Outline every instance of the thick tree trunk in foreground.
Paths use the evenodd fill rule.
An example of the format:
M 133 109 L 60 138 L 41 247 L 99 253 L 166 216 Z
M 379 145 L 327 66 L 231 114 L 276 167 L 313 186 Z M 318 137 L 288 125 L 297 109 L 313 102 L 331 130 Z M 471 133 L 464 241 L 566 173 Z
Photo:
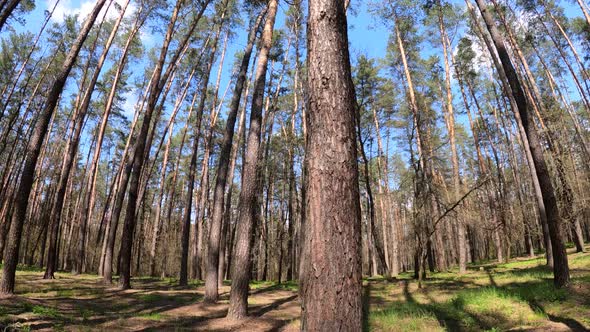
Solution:
M 360 209 L 355 124 L 356 103 L 348 50 L 347 23 L 344 4 L 336 0 L 310 0 L 308 20 L 308 54 L 309 122 L 307 146 L 307 160 L 306 219 L 303 242 L 300 285 L 302 313 L 301 323 L 303 331 L 362 331 L 361 236 Z
M 247 314 L 247 303 L 251 262 L 250 256 L 251 246 L 251 238 L 257 216 L 258 202 L 257 197 L 260 191 L 260 181 L 258 177 L 258 158 L 261 140 L 262 115 L 267 67 L 270 49 L 272 45 L 273 30 L 278 6 L 278 0 L 269 0 L 266 20 L 261 39 L 261 46 L 255 79 L 250 118 L 250 125 L 246 142 L 247 146 L 244 158 L 244 168 L 242 176 L 242 187 L 239 200 L 239 218 L 237 226 L 237 234 L 236 245 L 232 267 L 232 284 L 230 296 L 230 303 L 227 317 L 233 319 L 244 319 Z M 217 273 L 219 240 L 209 237 L 208 267 L 206 285 L 206 299 L 217 300 Z
M 554 190 L 538 136 L 537 130 L 529 111 L 529 106 L 522 87 L 505 45 L 504 40 L 497 28 L 484 0 L 476 0 L 477 4 L 495 45 L 501 62 L 517 105 L 519 114 L 529 143 L 533 161 L 537 174 L 546 210 L 547 219 L 553 252 L 554 266 L 554 282 L 557 287 L 568 286 L 570 278 L 567 256 L 561 232 L 560 217 Z
M 0 283 L 0 294 L 11 294 L 14 292 L 15 274 L 18 261 L 21 238 L 29 200 L 29 196 L 34 180 L 34 174 L 43 141 L 47 133 L 48 126 L 69 74 L 74 65 L 81 48 L 106 0 L 98 0 L 85 22 L 83 27 L 73 44 L 63 64 L 61 71 L 57 74 L 56 78 L 48 95 L 45 105 L 36 122 L 31 139 L 28 145 L 20 183 L 16 195 L 15 207 L 8 236 L 7 246 L 4 256 L 4 264 L 2 276 Z

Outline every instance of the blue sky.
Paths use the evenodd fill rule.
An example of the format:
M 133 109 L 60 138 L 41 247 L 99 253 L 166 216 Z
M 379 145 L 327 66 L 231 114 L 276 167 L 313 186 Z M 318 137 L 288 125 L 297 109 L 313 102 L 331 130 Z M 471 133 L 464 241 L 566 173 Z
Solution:
M 353 4 L 355 11 L 354 15 L 349 15 L 349 37 L 351 45 L 351 53 L 360 52 L 371 57 L 380 57 L 384 56 L 387 39 L 389 33 L 381 24 L 377 24 L 367 11 L 366 3 L 363 1 L 357 4 Z M 62 21 L 66 15 L 80 14 L 80 22 L 90 11 L 94 3 L 94 0 L 59 0 L 54 14 L 52 18 L 52 22 Z M 19 31 L 27 30 L 36 33 L 40 28 L 44 19 L 43 11 L 50 10 L 55 4 L 57 0 L 37 0 L 35 10 L 25 16 L 26 25 L 21 27 L 18 23 L 14 24 L 15 28 Z M 233 41 L 231 47 L 233 49 L 242 49 L 245 43 L 245 32 L 240 32 Z M 281 2 L 279 16 L 277 19 L 277 28 L 283 27 L 284 15 L 281 14 L 289 8 L 285 2 Z M 155 42 L 146 30 L 143 34 L 145 44 L 152 44 Z M 115 10 L 111 8 L 106 17 L 115 18 L 117 14 Z M 132 1 L 129 8 L 133 10 L 135 6 Z M 122 5 L 123 0 L 115 0 Z
M 353 59 L 361 53 L 371 58 L 384 58 L 390 31 L 368 13 L 367 1 L 352 0 L 351 6 L 353 9 L 349 15 L 349 31 L 350 51 Z M 13 24 L 18 31 L 28 30 L 36 34 L 42 25 L 44 18 L 44 11 L 49 10 L 59 1 L 51 22 L 61 21 L 67 15 L 79 14 L 81 22 L 94 6 L 94 0 L 36 0 L 36 9 L 25 17 L 26 23 L 23 27 L 17 23 Z M 229 81 L 235 52 L 241 51 L 245 45 L 247 28 L 236 29 L 237 35 L 229 42 L 221 83 L 222 92 Z M 162 38 L 158 35 L 151 35 L 149 29 L 144 27 L 141 35 L 146 47 L 154 46 Z M 284 14 L 288 9 L 288 5 L 285 1 L 281 1 L 276 26 L 278 28 L 283 28 Z M 566 14 L 570 16 L 580 15 L 578 8 L 565 2 Z M 114 19 L 117 15 L 117 11 L 112 7 L 108 10 L 107 17 Z M 127 12 L 132 12 L 135 7 L 133 0 Z M 129 106 L 135 102 L 130 94 Z M 438 52 L 438 50 L 430 49 L 422 52 Z M 463 5 L 463 1 L 456 0 L 452 2 Z M 114 0 L 122 4 L 125 0 Z M 214 82 L 215 76 L 210 80 Z
M 355 11 L 349 18 L 349 36 L 352 55 L 364 53 L 370 57 L 383 57 L 385 53 L 387 40 L 389 32 L 380 24 L 376 24 L 367 11 L 365 2 L 353 4 Z M 50 22 L 61 22 L 66 15 L 79 15 L 80 22 L 90 12 L 95 2 L 91 0 L 59 0 Z M 25 16 L 26 23 L 23 27 L 17 23 L 13 24 L 17 31 L 29 31 L 36 35 L 42 25 L 45 17 L 44 12 L 52 9 L 56 5 L 56 0 L 37 0 L 35 10 Z M 245 28 L 236 30 L 237 34 L 229 43 L 221 81 L 222 92 L 229 82 L 234 58 L 233 54 L 242 50 L 245 45 L 247 32 Z M 151 35 L 149 29 L 144 28 L 141 35 L 144 43 L 147 47 L 155 46 L 162 37 Z M 284 21 L 284 13 L 289 7 L 283 0 L 280 4 L 278 17 L 276 22 L 277 28 L 282 28 Z M 129 111 L 128 115 L 131 116 L 136 97 L 130 92 L 126 107 Z M 115 19 L 118 12 L 111 7 L 107 13 L 107 17 Z M 132 1 L 128 10 L 129 13 L 135 9 L 134 1 Z M 210 81 L 214 82 L 217 77 L 212 77 Z M 120 4 L 125 0 L 115 0 Z M 105 13 L 104 9 L 99 18 Z M 212 75 L 216 75 L 216 70 Z
M 353 0 L 351 5 L 354 10 L 350 13 L 348 18 L 349 28 L 350 51 L 353 59 L 361 53 L 371 58 L 384 58 L 388 39 L 391 32 L 369 14 L 366 1 Z M 247 28 L 238 28 L 236 36 L 230 41 L 223 69 L 220 90 L 220 98 L 229 83 L 231 74 L 231 67 L 234 62 L 234 54 L 244 48 L 246 39 Z M 80 14 L 80 22 L 89 13 L 94 4 L 95 0 L 59 0 L 52 21 L 57 22 L 63 20 L 64 15 Z M 55 0 L 37 0 L 35 10 L 25 16 L 26 23 L 23 27 L 17 23 L 13 24 L 18 31 L 28 30 L 36 35 L 44 20 L 44 11 L 49 10 L 56 4 Z M 147 47 L 155 46 L 162 37 L 158 35 L 150 35 L 150 28 L 144 28 L 141 37 Z M 281 0 L 275 28 L 284 28 L 284 13 L 288 8 L 288 4 Z M 124 107 L 127 111 L 127 116 L 132 117 L 134 107 L 137 97 L 137 93 L 131 93 L 126 96 L 128 100 Z M 580 16 L 580 8 L 566 2 L 561 4 L 566 8 L 566 16 Z M 112 8 L 107 11 L 107 17 L 114 18 L 119 14 Z M 431 48 L 422 50 L 425 54 L 440 53 L 437 49 Z M 218 68 L 214 67 L 210 83 L 215 82 Z M 132 0 L 128 12 L 133 11 L 135 6 Z M 464 5 L 464 1 L 456 0 L 452 2 Z M 137 70 L 136 72 L 139 76 L 144 70 Z M 389 144 L 390 148 L 395 149 L 395 144 Z M 114 0 L 121 4 L 125 0 Z M 466 119 L 459 119 L 460 124 Z M 3 32 L 0 36 L 4 36 L 7 32 Z

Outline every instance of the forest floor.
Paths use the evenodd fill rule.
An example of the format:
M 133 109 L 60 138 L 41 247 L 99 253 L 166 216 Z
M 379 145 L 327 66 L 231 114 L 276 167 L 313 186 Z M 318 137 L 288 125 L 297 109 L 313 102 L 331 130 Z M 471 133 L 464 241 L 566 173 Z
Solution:
M 452 272 L 431 274 L 419 289 L 417 282 L 410 279 L 410 274 L 402 274 L 396 279 L 372 278 L 364 281 L 365 331 L 504 331 L 508 330 L 545 331 L 585 331 L 590 329 L 590 253 L 580 254 L 570 253 L 570 266 L 572 274 L 572 284 L 568 289 L 556 290 L 552 283 L 552 272 L 543 265 L 544 259 L 516 259 L 506 264 L 487 264 L 470 266 L 468 274 L 460 276 Z M 75 331 L 98 330 L 127 331 L 172 330 L 221 331 L 299 331 L 299 309 L 296 284 L 290 283 L 278 285 L 268 282 L 256 282 L 251 284 L 250 319 L 237 323 L 224 319 L 228 307 L 229 285 L 221 289 L 221 301 L 215 305 L 204 305 L 202 301 L 204 290 L 201 283 L 193 283 L 187 288 L 176 287 L 176 280 L 166 279 L 134 278 L 132 290 L 122 291 L 102 283 L 100 278 L 94 275 L 73 275 L 66 273 L 58 273 L 55 280 L 43 280 L 41 270 L 23 268 L 17 274 L 17 296 L 0 299 L 0 330 L 58 330 Z

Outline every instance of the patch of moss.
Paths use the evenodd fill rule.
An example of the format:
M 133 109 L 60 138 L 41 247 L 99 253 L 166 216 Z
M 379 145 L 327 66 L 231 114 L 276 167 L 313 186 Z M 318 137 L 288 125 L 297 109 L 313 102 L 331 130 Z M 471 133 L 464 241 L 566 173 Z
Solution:
M 161 301 L 165 299 L 166 298 L 164 295 L 157 293 L 150 293 L 148 294 L 140 294 L 138 297 L 139 300 L 143 302 L 152 303 Z
M 39 305 L 35 305 L 31 308 L 31 312 L 37 315 L 45 317 L 54 319 L 61 318 L 61 316 L 59 312 L 56 308 L 51 307 L 47 307 Z
M 70 298 L 74 296 L 74 291 L 71 289 L 59 289 L 58 291 L 57 289 L 56 295 L 59 297 L 63 297 Z
M 145 313 L 140 315 L 137 317 L 144 319 L 156 321 L 160 321 L 164 319 L 165 317 L 165 316 L 159 313 Z
M 369 317 L 369 330 L 384 331 L 398 331 L 403 332 L 408 331 L 444 331 L 443 327 L 439 325 L 436 315 L 431 311 L 424 308 L 420 305 L 415 303 L 398 303 L 393 304 L 386 309 L 382 310 L 371 311 Z

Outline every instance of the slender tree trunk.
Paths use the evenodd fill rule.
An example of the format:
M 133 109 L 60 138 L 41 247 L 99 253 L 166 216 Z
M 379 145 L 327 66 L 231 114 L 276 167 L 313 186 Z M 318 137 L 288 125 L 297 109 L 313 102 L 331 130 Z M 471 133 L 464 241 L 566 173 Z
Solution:
M 119 29 L 121 23 L 130 0 L 127 0 L 124 5 L 118 18 L 114 25 L 95 69 L 95 71 L 85 92 L 84 95 L 79 112 L 80 121 L 83 122 L 90 105 L 91 99 L 102 68 L 105 62 L 110 49 Z M 88 218 L 80 218 L 78 242 L 77 252 L 74 260 L 73 273 L 78 274 L 83 272 L 84 259 L 86 254 L 85 249 L 86 238 L 87 232 Z M 72 143 L 74 152 L 77 151 L 78 144 L 80 139 L 80 131 L 77 127 L 74 138 Z M 71 165 L 73 160 L 68 160 L 69 164 L 65 173 L 69 177 Z
M 242 187 L 238 204 L 239 215 L 236 244 L 232 269 L 232 285 L 230 295 L 230 303 L 227 317 L 231 319 L 244 319 L 247 315 L 247 300 L 248 296 L 251 262 L 250 258 L 251 250 L 251 239 L 257 218 L 258 202 L 257 196 L 260 190 L 260 184 L 258 165 L 260 149 L 264 95 L 269 54 L 272 43 L 273 31 L 278 5 L 278 0 L 269 0 L 267 7 L 267 16 L 261 39 L 261 46 L 255 79 L 250 118 L 250 125 L 246 142 L 247 146 L 244 158 L 244 167 L 242 175 Z M 212 234 L 209 239 L 209 246 L 206 288 L 206 299 L 210 301 L 217 301 L 218 297 L 217 282 L 218 255 L 219 239 Z
M 445 81 L 447 124 L 451 150 L 451 155 L 453 179 L 453 201 L 460 199 L 460 189 L 461 187 L 459 171 L 459 159 L 457 151 L 455 133 L 455 119 L 453 105 L 453 99 L 451 81 L 451 72 L 449 60 L 449 50 L 451 47 L 445 27 L 441 1 L 437 0 L 438 11 L 439 27 L 443 52 L 445 68 Z M 459 214 L 456 220 L 459 256 L 459 274 L 466 273 L 466 246 L 465 227 Z
M 239 122 L 239 126 L 237 135 L 237 139 L 234 143 L 232 150 L 231 162 L 229 170 L 227 183 L 228 187 L 227 197 L 225 199 L 225 204 L 223 220 L 225 231 L 222 230 L 221 246 L 225 242 L 223 237 L 229 237 L 229 240 L 226 246 L 226 259 L 224 260 L 220 257 L 220 270 L 225 267 L 225 275 L 218 278 L 226 277 L 226 279 L 230 277 L 230 263 L 233 256 L 234 230 L 236 228 L 231 226 L 231 222 L 232 188 L 235 171 L 235 167 L 238 153 L 240 149 L 240 144 L 244 143 L 243 137 L 243 133 L 245 133 L 245 120 L 247 104 L 251 79 L 246 85 L 246 89 L 244 95 L 244 99 Z M 227 261 L 227 267 L 223 266 Z
M 377 115 L 377 111 L 374 107 L 372 111 L 373 115 L 373 120 L 375 127 L 375 134 L 378 144 L 378 154 L 377 158 L 378 174 L 377 184 L 378 188 L 378 195 L 380 207 L 380 217 L 381 221 L 384 255 L 386 264 L 386 268 L 388 275 L 392 275 L 391 261 L 390 259 L 388 235 L 388 228 L 387 224 L 389 220 L 389 205 L 385 202 L 386 198 L 386 190 L 389 191 L 387 180 L 387 159 L 383 160 L 385 156 L 381 137 L 379 121 Z M 397 275 L 396 271 L 395 275 Z
M 44 107 L 35 125 L 31 139 L 28 145 L 20 183 L 16 195 L 17 199 L 9 233 L 7 249 L 4 254 L 4 262 L 2 278 L 0 282 L 0 294 L 12 294 L 14 291 L 15 275 L 19 254 L 19 250 L 22 234 L 23 225 L 25 220 L 29 200 L 29 196 L 34 180 L 34 174 L 42 144 L 47 133 L 48 125 L 53 114 L 70 72 L 73 67 L 81 48 L 106 0 L 98 0 L 89 16 L 87 18 L 64 62 L 62 68 L 56 77 L 49 93 Z
M 365 188 L 367 195 L 367 199 L 368 217 L 371 236 L 371 241 L 379 259 L 380 264 L 386 271 L 387 267 L 387 260 L 386 260 L 383 247 L 387 244 L 381 243 L 381 239 L 377 233 L 376 223 L 375 204 L 370 182 L 369 163 L 365 150 L 361 132 L 360 114 L 358 111 L 356 116 L 359 152 L 363 161 L 364 169 L 363 175 L 365 184 Z M 377 264 L 374 264 L 374 275 L 379 273 Z
M 500 77 L 502 90 L 508 98 L 514 114 L 518 128 L 519 134 L 526 157 L 535 194 L 539 216 L 543 231 L 544 242 L 546 249 L 546 255 L 547 265 L 553 266 L 553 252 L 549 235 L 546 208 L 534 163 L 529 141 L 526 134 L 519 112 L 516 111 L 518 107 L 514 97 L 511 92 L 509 82 L 506 74 L 497 56 L 491 40 L 481 29 L 479 24 L 475 24 L 481 37 L 486 45 L 491 57 Z M 473 6 L 469 0 L 465 0 L 471 17 L 474 22 L 478 22 Z
M 193 194 L 198 152 L 199 141 L 201 136 L 201 126 L 203 113 L 207 96 L 208 85 L 218 43 L 219 36 L 221 32 L 225 11 L 224 11 L 221 18 L 222 22 L 219 24 L 213 44 L 213 47 L 210 53 L 206 70 L 201 89 L 201 98 L 197 110 L 197 119 L 195 127 L 195 135 L 193 139 L 193 144 L 189 168 L 187 195 L 185 201 L 185 211 L 183 216 L 181 246 L 181 264 L 179 284 L 184 287 L 188 282 L 188 264 L 189 248 L 190 230 L 191 226 L 190 222 L 192 207 Z M 195 233 L 199 231 L 197 224 L 201 222 L 198 213 L 195 222 Z M 205 184 L 201 182 L 201 187 Z M 194 262 L 195 265 L 200 262 Z M 201 226 L 201 232 L 203 231 Z
M 128 195 L 128 200 L 123 227 L 120 255 L 121 259 L 120 266 L 120 283 L 121 289 L 129 289 L 131 274 L 130 268 L 134 230 L 136 222 L 135 222 L 139 193 L 140 179 L 149 147 L 147 140 L 157 102 L 162 91 L 191 36 L 210 1 L 203 2 L 199 11 L 184 36 L 171 60 L 166 72 L 162 75 L 163 68 L 165 64 L 169 47 L 171 42 L 176 20 L 183 1 L 179 0 L 176 4 L 164 41 L 156 67 L 154 71 L 155 75 L 150 88 L 147 101 L 146 109 L 142 125 L 138 134 L 130 160 L 131 168 Z
M 98 170 L 98 165 L 103 145 L 103 141 L 106 131 L 110 115 L 115 101 L 117 89 L 127 62 L 131 44 L 145 20 L 137 20 L 129 34 L 120 57 L 112 84 L 111 88 L 108 95 L 97 136 L 96 145 L 86 183 L 86 196 L 83 202 L 79 218 L 81 220 L 85 219 L 92 220 L 94 205 L 96 198 L 96 185 Z M 102 271 L 104 266 L 104 254 L 101 253 L 101 257 L 99 266 L 99 274 L 103 275 Z M 104 240 L 105 246 L 109 235 L 110 223 L 108 223 L 105 231 Z M 101 223 L 100 230 L 106 218 L 101 218 Z M 113 196 L 111 191 L 110 196 Z
M 233 140 L 234 133 L 234 129 L 242 93 L 245 83 L 253 47 L 256 36 L 256 32 L 265 12 L 259 14 L 256 20 L 251 26 L 246 47 L 243 55 L 237 80 L 234 89 L 234 93 L 230 104 L 226 122 L 226 126 L 221 146 L 216 174 L 216 181 L 214 189 L 212 218 L 211 220 L 210 237 L 223 236 L 221 235 L 215 235 L 216 232 L 221 232 L 221 226 L 223 217 L 224 197 L 225 192 Z M 218 285 L 222 284 L 223 276 L 219 276 L 224 271 L 218 271 Z
M 35 40 L 28 53 L 25 60 L 22 63 L 17 75 L 14 79 L 7 96 L 3 102 L 0 112 L 0 118 L 1 120 L 6 109 L 10 103 L 12 96 L 18 85 L 20 78 L 25 71 L 27 65 L 31 59 L 33 54 L 37 47 L 38 43 L 54 13 L 60 1 L 56 1 L 51 10 L 48 14 L 35 39 Z M 28 81 L 33 77 L 32 73 L 27 79 L 25 86 L 28 86 Z M 4 96 L 4 93 L 8 87 L 7 85 L 0 95 L 0 96 Z M 53 55 L 51 59 L 48 63 L 52 63 L 52 61 L 55 55 Z M 46 69 L 41 76 L 45 77 Z M 43 77 L 39 80 L 39 84 L 43 81 Z M 0 11 L 3 7 L 0 2 Z M 19 112 L 15 112 L 15 114 L 19 114 Z M 0 25 L 0 31 L 2 28 Z
M 173 123 L 169 130 L 169 136 L 166 145 L 165 149 L 162 163 L 160 181 L 158 195 L 156 199 L 156 203 L 155 218 L 153 226 L 152 235 L 152 240 L 150 248 L 150 263 L 149 272 L 150 276 L 154 277 L 155 275 L 157 246 L 160 235 L 161 227 L 161 212 L 163 203 L 163 199 L 165 188 L 166 176 L 170 147 L 172 142 L 173 132 Z
M 578 5 L 579 5 L 581 10 L 583 13 L 588 25 L 590 25 L 590 15 L 588 10 L 587 5 L 584 0 L 577 0 Z
M 568 285 L 570 280 L 567 256 L 561 232 L 558 208 L 554 190 L 541 145 L 538 136 L 536 127 L 530 114 L 528 103 L 518 77 L 506 48 L 503 38 L 497 28 L 492 16 L 483 0 L 476 0 L 477 4 L 495 45 L 501 62 L 509 82 L 513 95 L 518 107 L 518 112 L 527 136 L 545 205 L 554 261 L 554 282 L 556 286 L 561 287 Z
M 5 2 L 4 2 L 2 7 L 0 7 L 0 32 L 8 19 L 21 0 L 9 0 Z

